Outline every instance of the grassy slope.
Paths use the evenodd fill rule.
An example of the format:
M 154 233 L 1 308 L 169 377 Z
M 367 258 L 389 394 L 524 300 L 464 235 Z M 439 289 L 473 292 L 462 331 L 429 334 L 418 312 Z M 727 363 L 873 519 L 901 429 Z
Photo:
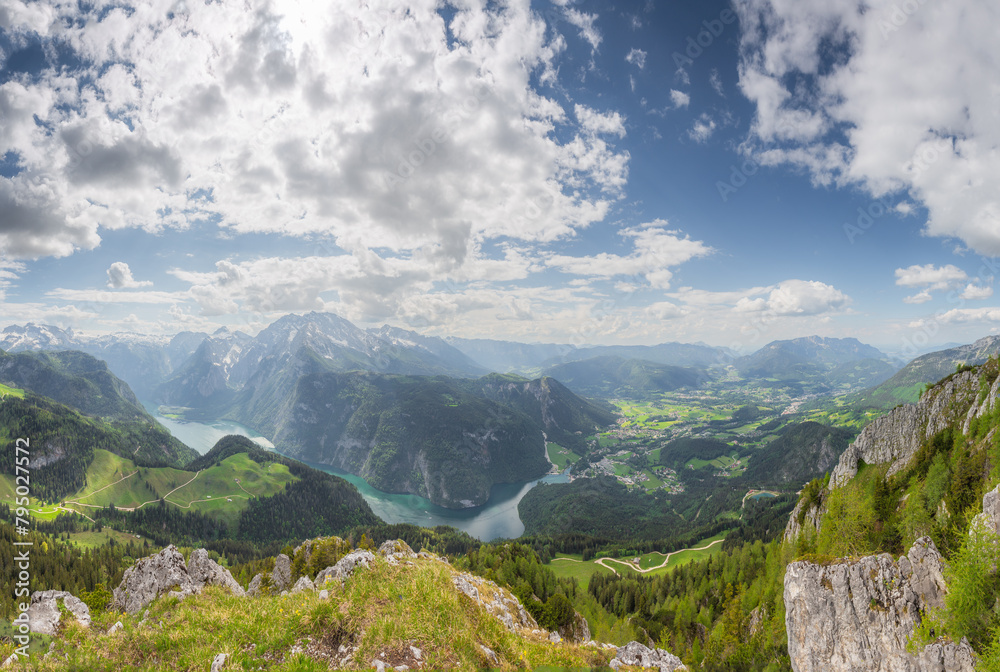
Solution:
M 0 382 L 0 399 L 4 396 L 8 395 L 19 398 L 23 398 L 25 392 L 21 389 L 10 387 Z
M 327 654 L 337 661 L 340 644 L 360 647 L 354 658 L 364 667 L 376 656 L 394 657 L 409 654 L 410 645 L 420 648 L 427 669 L 481 669 L 491 666 L 480 646 L 486 646 L 498 655 L 501 669 L 556 667 L 561 669 L 605 666 L 611 654 L 587 647 L 550 643 L 541 636 L 513 634 L 483 608 L 457 592 L 452 583 L 453 569 L 441 562 L 419 559 L 412 565 L 391 566 L 379 558 L 370 570 L 360 570 L 344 584 L 330 583 L 330 599 L 322 600 L 312 591 L 282 597 L 236 598 L 216 588 L 208 588 L 202 595 L 180 602 L 173 598 L 161 598 L 152 604 L 146 624 L 140 624 L 141 614 L 130 616 L 106 612 L 97 614 L 90 630 L 72 623 L 56 642 L 54 656 L 37 669 L 135 670 L 140 671 L 207 669 L 218 652 L 230 654 L 225 669 L 328 670 Z M 118 619 L 124 624 L 123 632 L 110 636 L 103 633 Z M 7 657 L 13 646 L 0 643 L 0 655 Z M 299 643 L 307 653 L 290 652 Z
M 162 496 L 182 508 L 191 508 L 234 525 L 241 510 L 246 507 L 250 495 L 265 497 L 280 493 L 286 484 L 298 480 L 289 471 L 287 466 L 276 463 L 261 465 L 248 458 L 246 454 L 238 454 L 228 457 L 219 464 L 204 470 L 193 480 L 194 473 L 172 468 L 143 468 L 140 473 L 132 461 L 104 450 L 96 450 L 94 459 L 87 471 L 87 485 L 76 493 L 65 498 L 68 506 L 84 513 L 93 507 L 105 507 L 112 504 L 120 508 L 132 508 L 145 502 L 154 501 Z M 13 476 L 3 475 L 0 479 L 0 501 L 11 503 L 13 492 Z M 37 518 L 49 520 L 56 516 L 52 513 L 35 514 Z

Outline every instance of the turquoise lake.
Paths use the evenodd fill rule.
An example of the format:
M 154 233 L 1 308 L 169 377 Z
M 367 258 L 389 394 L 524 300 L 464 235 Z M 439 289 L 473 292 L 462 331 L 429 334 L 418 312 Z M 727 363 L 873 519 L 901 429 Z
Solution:
M 560 474 L 551 474 L 532 481 L 495 485 L 486 504 L 468 509 L 456 510 L 437 506 L 426 499 L 415 495 L 386 493 L 373 488 L 362 478 L 329 466 L 306 462 L 311 466 L 343 478 L 356 486 L 375 514 L 389 523 L 409 523 L 425 527 L 450 525 L 484 541 L 500 538 L 517 538 L 525 531 L 516 507 L 522 497 L 538 483 L 564 483 L 569 481 L 568 470 Z M 180 441 L 202 454 L 208 452 L 220 438 L 228 434 L 247 436 L 265 448 L 275 451 L 275 446 L 265 437 L 247 427 L 231 421 L 204 423 L 172 419 L 161 415 L 156 405 L 143 402 L 146 409 Z

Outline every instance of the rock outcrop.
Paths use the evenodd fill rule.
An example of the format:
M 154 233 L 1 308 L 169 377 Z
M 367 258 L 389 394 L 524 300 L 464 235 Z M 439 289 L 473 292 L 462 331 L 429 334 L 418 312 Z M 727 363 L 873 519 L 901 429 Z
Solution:
M 370 551 L 364 550 L 356 550 L 341 558 L 333 567 L 328 567 L 317 574 L 315 582 L 315 586 L 321 587 L 329 581 L 336 580 L 343 581 L 350 577 L 358 567 L 369 568 L 375 557 Z
M 800 498 L 791 514 L 784 533 L 784 541 L 793 543 L 804 530 L 811 534 L 816 534 L 819 530 L 823 512 L 822 500 L 823 492 L 821 498 L 819 503 L 810 503 L 806 511 L 802 513 L 803 507 L 807 506 L 806 502 Z M 801 515 L 802 523 L 798 522 Z
M 941 557 L 931 539 L 924 537 L 914 543 L 908 554 L 895 561 L 887 553 L 823 565 L 805 561 L 792 562 L 787 568 L 784 583 L 784 596 L 789 655 L 795 672 L 973 672 L 973 652 L 967 643 L 937 643 L 914 655 L 906 650 L 908 639 L 921 620 L 921 613 L 942 606 L 945 589 Z
M 206 585 L 220 585 L 241 596 L 245 593 L 229 572 L 210 559 L 205 549 L 198 549 L 192 552 L 191 559 L 187 564 L 175 546 L 171 545 L 154 555 L 141 559 L 125 571 L 121 583 L 113 592 L 111 607 L 135 614 L 168 590 L 172 595 L 182 598 L 198 593 Z
M 532 616 L 526 611 L 517 597 L 492 581 L 470 574 L 457 571 L 451 579 L 457 590 L 482 606 L 512 632 L 537 630 L 539 626 Z
M 961 420 L 964 432 L 968 432 L 972 419 L 988 413 L 994 407 L 1000 384 L 1000 378 L 993 382 L 991 390 L 980 399 L 980 373 L 974 370 L 958 373 L 941 385 L 927 392 L 918 403 L 900 406 L 866 426 L 841 457 L 831 476 L 830 487 L 835 488 L 846 484 L 857 472 L 858 461 L 862 460 L 868 464 L 890 464 L 887 477 L 899 472 L 908 464 L 923 442 L 951 424 Z
M 34 592 L 31 596 L 27 613 L 30 631 L 34 633 L 44 634 L 53 636 L 57 634 L 61 618 L 61 614 L 58 603 L 61 599 L 63 607 L 73 615 L 79 623 L 85 627 L 89 627 L 91 623 L 91 617 L 89 607 L 79 599 L 66 591 L 47 590 Z
M 687 670 L 680 659 L 672 653 L 662 649 L 651 649 L 635 641 L 618 648 L 617 655 L 608 664 L 613 670 L 617 670 L 624 665 L 657 669 L 661 672 L 673 672 L 677 670 Z
M 272 584 L 272 589 L 275 593 L 279 593 L 292 587 L 291 576 L 291 560 L 286 554 L 279 554 L 276 559 L 274 567 L 271 574 Z
M 570 642 L 579 643 L 588 642 L 591 638 L 591 633 L 585 617 L 578 612 L 574 612 L 574 617 L 569 623 L 559 628 L 558 633 L 561 638 Z

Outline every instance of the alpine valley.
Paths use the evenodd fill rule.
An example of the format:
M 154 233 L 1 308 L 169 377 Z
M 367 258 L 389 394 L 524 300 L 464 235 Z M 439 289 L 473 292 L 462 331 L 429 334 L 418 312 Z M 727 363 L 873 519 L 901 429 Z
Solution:
M 207 668 L 218 655 L 244 668 L 439 667 L 638 666 L 717 670 L 999 670 L 1000 436 L 998 336 L 900 362 L 857 340 L 814 337 L 772 342 L 746 357 L 698 343 L 601 348 L 440 338 L 389 327 L 363 330 L 334 314 L 286 315 L 254 335 L 228 330 L 163 338 L 128 333 L 88 337 L 47 325 L 12 326 L 0 333 L 0 516 L 0 560 L 10 573 L 20 526 L 33 542 L 33 644 L 51 669 L 94 669 L 99 659 L 131 669 Z M 533 485 L 516 504 L 526 532 L 519 539 L 477 539 L 451 527 L 426 528 L 378 518 L 353 484 L 316 466 L 355 474 L 376 489 L 449 508 L 479 511 L 501 484 L 532 484 L 546 473 L 567 473 L 570 482 Z M 203 455 L 177 440 L 145 408 L 181 422 L 236 421 L 269 439 L 274 451 L 242 436 L 226 436 Z M 12 594 L 0 601 L 8 622 L 2 658 L 14 651 L 18 606 Z M 237 619 L 250 599 L 249 635 L 206 625 Z M 30 498 L 18 491 L 18 452 L 30 454 Z M 182 633 L 191 622 L 206 624 L 197 636 Z

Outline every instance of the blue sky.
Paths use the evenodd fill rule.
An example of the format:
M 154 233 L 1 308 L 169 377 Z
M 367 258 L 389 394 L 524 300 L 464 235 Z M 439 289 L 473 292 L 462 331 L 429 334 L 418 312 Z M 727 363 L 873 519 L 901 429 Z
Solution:
M 234 2 L 70 3 L 11 1 L 0 10 L 0 326 L 34 321 L 90 332 L 209 330 L 225 325 L 253 332 L 286 312 L 334 311 L 363 326 L 389 323 L 431 334 L 580 343 L 708 342 L 748 352 L 774 339 L 816 334 L 859 339 L 904 354 L 933 344 L 971 341 L 1000 329 L 993 284 L 1000 262 L 1000 93 L 983 84 L 997 79 L 1000 51 L 990 30 L 1000 17 L 990 3 L 867 3 L 771 0 L 727 2 L 412 2 L 329 3 L 279 2 L 251 11 Z

